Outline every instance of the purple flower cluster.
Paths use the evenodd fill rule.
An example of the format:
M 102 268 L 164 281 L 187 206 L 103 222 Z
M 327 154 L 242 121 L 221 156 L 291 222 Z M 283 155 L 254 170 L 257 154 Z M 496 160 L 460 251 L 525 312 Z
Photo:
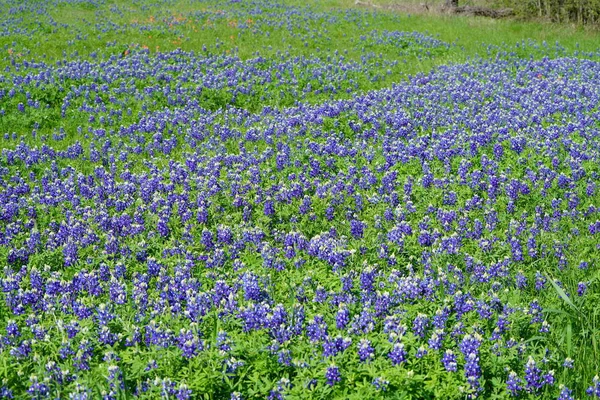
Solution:
M 444 66 L 383 89 L 366 91 L 377 81 L 380 68 L 396 68 L 396 62 L 379 58 L 374 50 L 392 48 L 401 55 L 433 56 L 452 47 L 421 33 L 372 30 L 368 11 L 324 12 L 261 0 L 242 4 L 211 1 L 209 9 L 179 17 L 158 12 L 155 18 L 168 27 L 156 28 L 153 21 L 112 24 L 100 10 L 95 25 L 103 34 L 141 32 L 185 35 L 186 21 L 232 25 L 243 36 L 266 38 L 275 29 L 288 29 L 299 43 L 327 41 L 327 28 L 341 21 L 357 23 L 366 33 L 352 44 L 363 57 L 355 59 L 339 52 L 319 52 L 307 57 L 286 53 L 242 58 L 234 53 L 134 50 L 126 55 L 67 56 L 59 60 L 12 59 L 0 77 L 1 112 L 28 122 L 2 137 L 0 166 L 0 358 L 19 367 L 0 383 L 0 398 L 61 396 L 114 399 L 124 395 L 186 399 L 207 391 L 217 396 L 279 398 L 297 390 L 318 391 L 321 398 L 357 384 L 356 367 L 371 391 L 402 392 L 406 375 L 436 370 L 474 397 L 487 397 L 493 380 L 500 378 L 511 396 L 573 398 L 569 375 L 555 376 L 552 368 L 583 368 L 564 354 L 551 338 L 563 315 L 547 311 L 566 297 L 584 308 L 598 289 L 589 274 L 599 267 L 594 254 L 600 227 L 598 120 L 600 65 L 597 56 L 523 59 L 510 54 Z M 0 35 L 37 35 L 37 26 L 22 26 L 15 14 L 36 12 L 48 16 L 53 2 L 25 2 L 0 15 Z M 598 377 L 586 393 L 600 398 Z M 260 394 L 248 382 L 267 380 Z M 98 381 L 102 391 L 85 384 Z

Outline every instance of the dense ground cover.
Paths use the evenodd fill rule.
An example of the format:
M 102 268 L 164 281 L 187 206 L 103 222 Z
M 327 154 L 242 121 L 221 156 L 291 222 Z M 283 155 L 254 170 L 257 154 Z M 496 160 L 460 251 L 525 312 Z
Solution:
M 599 137 L 600 55 L 583 33 L 569 33 L 565 46 L 530 42 L 500 44 L 493 36 L 477 45 L 448 37 L 448 24 L 470 24 L 469 19 L 445 20 L 440 35 L 422 30 L 425 19 L 344 8 L 331 1 L 310 7 L 269 1 L 122 3 L 97 1 L 13 2 L 0 2 L 0 43 L 6 53 L 0 74 L 0 261 L 6 266 L 0 276 L 0 398 L 359 398 L 367 395 L 377 398 L 545 398 L 600 397 L 598 333 L 600 205 L 600 144 Z

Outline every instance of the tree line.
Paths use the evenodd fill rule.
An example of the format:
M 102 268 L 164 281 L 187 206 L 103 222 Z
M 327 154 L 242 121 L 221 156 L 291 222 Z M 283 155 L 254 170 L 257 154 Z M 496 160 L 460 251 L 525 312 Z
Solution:
M 516 16 L 531 18 L 531 17 L 547 19 L 559 23 L 572 23 L 596 25 L 600 25 L 600 0 L 485 0 L 474 2 L 480 5 L 484 5 L 491 8 L 508 8 L 512 10 Z M 453 0 L 446 0 L 445 5 L 451 7 L 456 7 L 473 4 L 473 1 Z

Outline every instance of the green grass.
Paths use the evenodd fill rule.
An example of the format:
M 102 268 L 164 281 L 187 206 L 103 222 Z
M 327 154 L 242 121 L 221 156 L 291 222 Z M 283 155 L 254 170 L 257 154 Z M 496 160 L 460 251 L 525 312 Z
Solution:
M 134 44 L 147 47 L 152 51 L 169 51 L 180 48 L 187 51 L 200 51 L 203 45 L 214 45 L 219 39 L 222 43 L 221 50 L 232 52 L 237 50 L 241 58 L 249 58 L 257 51 L 266 55 L 288 50 L 299 55 L 313 54 L 318 48 L 325 51 L 349 48 L 349 57 L 356 57 L 361 53 L 350 46 L 363 32 L 362 28 L 352 24 L 334 24 L 327 38 L 314 41 L 305 47 L 300 39 L 291 37 L 283 30 L 275 31 L 268 37 L 255 38 L 250 35 L 239 35 L 240 30 L 229 24 L 233 21 L 209 21 L 211 15 L 218 17 L 219 6 L 175 0 L 167 7 L 147 10 L 127 2 L 111 1 L 100 7 L 85 5 L 75 7 L 63 5 L 50 14 L 60 27 L 53 27 L 42 22 L 44 30 L 30 39 L 23 36 L 10 36 L 0 37 L 0 47 L 5 55 L 14 54 L 30 52 L 35 56 L 45 54 L 50 58 L 61 58 L 63 53 L 70 54 L 76 51 L 82 56 L 106 47 L 106 42 L 115 42 L 115 46 L 109 52 L 119 53 L 128 46 Z M 476 55 L 485 55 L 487 45 L 505 45 L 512 46 L 524 40 L 531 40 L 541 45 L 545 42 L 550 46 L 558 42 L 567 50 L 597 51 L 600 40 L 600 32 L 578 27 L 539 22 L 530 22 L 507 19 L 497 20 L 485 18 L 434 14 L 418 14 L 408 15 L 400 11 L 385 9 L 367 20 L 371 29 L 426 32 L 446 42 L 457 44 L 453 51 L 429 60 L 412 59 L 404 67 L 402 73 L 409 74 L 428 71 L 433 67 L 451 62 L 460 62 Z M 326 11 L 357 8 L 361 10 L 370 9 L 363 6 L 356 6 L 352 0 L 327 0 L 308 3 L 317 10 Z M 102 21 L 102 15 L 110 15 L 110 21 L 125 26 L 125 33 L 103 33 L 93 25 Z M 160 21 L 168 15 L 187 19 L 182 25 L 170 27 Z M 66 24 L 88 36 L 87 40 L 78 40 L 59 24 Z M 130 26 L 136 22 L 151 27 L 150 31 L 143 33 Z M 123 10 L 123 17 L 109 11 L 112 6 Z M 6 66 L 10 61 L 10 56 L 0 61 L 0 66 Z M 288 1 L 287 3 L 302 6 L 306 2 Z M 190 17 L 196 13 L 202 13 L 200 17 Z
M 24 59 L 48 61 L 74 57 L 79 58 L 118 56 L 127 48 L 148 48 L 151 53 L 178 50 L 202 52 L 205 47 L 212 53 L 237 54 L 242 60 L 254 57 L 257 52 L 268 59 L 281 52 L 308 57 L 325 56 L 335 50 L 343 51 L 345 59 L 357 60 L 368 51 L 383 61 L 399 60 L 396 65 L 371 68 L 379 75 L 375 81 L 357 77 L 357 87 L 349 94 L 341 93 L 335 96 L 341 98 L 388 86 L 415 74 L 428 72 L 437 66 L 463 62 L 475 56 L 488 56 L 498 51 L 517 51 L 524 57 L 556 56 L 570 54 L 574 51 L 596 52 L 600 41 L 600 33 L 579 28 L 544 23 L 480 18 L 438 14 L 423 14 L 409 15 L 393 10 L 367 14 L 353 14 L 354 21 L 343 21 L 343 15 L 349 10 L 364 10 L 365 6 L 356 6 L 352 0 L 327 0 L 308 4 L 317 12 L 333 12 L 340 20 L 332 23 L 323 19 L 296 24 L 295 34 L 273 26 L 258 34 L 238 28 L 237 23 L 269 22 L 269 16 L 258 15 L 254 21 L 242 21 L 222 15 L 220 2 L 193 3 L 186 1 L 176 0 L 170 3 L 151 7 L 120 1 L 110 1 L 98 6 L 88 3 L 73 5 L 60 4 L 48 12 L 49 17 L 38 18 L 34 13 L 22 13 L 4 18 L 23 17 L 20 26 L 40 30 L 31 36 L 15 35 L 0 37 L 0 53 L 5 55 L 0 61 L 0 71 Z M 75 127 L 85 123 L 73 115 L 68 122 L 59 117 L 61 94 L 41 87 L 36 97 L 52 107 L 26 116 L 0 116 L 0 133 L 29 134 L 35 122 L 39 122 L 38 133 L 48 135 L 62 127 L 72 136 Z M 448 49 L 436 50 L 424 58 L 419 50 L 400 54 L 397 48 L 383 44 L 364 49 L 359 38 L 373 29 L 380 31 L 417 31 L 453 45 Z M 291 106 L 297 98 L 289 92 L 273 99 L 266 93 L 248 98 L 242 95 L 235 104 L 257 112 L 264 105 Z M 227 93 L 206 91 L 203 95 L 202 102 L 209 109 L 220 108 L 232 100 Z M 329 98 L 326 94 L 309 96 L 306 101 L 319 102 Z M 110 23 L 120 27 L 117 32 L 101 30 Z M 305 2 L 290 0 L 288 4 L 303 7 Z M 519 49 L 514 46 L 527 41 L 527 49 Z M 134 116 L 140 111 L 132 104 Z M 557 42 L 561 51 L 554 49 Z

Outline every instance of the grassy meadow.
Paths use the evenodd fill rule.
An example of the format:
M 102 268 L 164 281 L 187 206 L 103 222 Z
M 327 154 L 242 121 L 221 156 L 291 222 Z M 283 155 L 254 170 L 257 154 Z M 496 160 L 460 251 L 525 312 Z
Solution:
M 600 32 L 575 26 L 402 11 L 361 5 L 349 0 L 114 1 L 110 0 L 0 1 L 0 229 L 0 399 L 157 399 L 355 399 L 364 398 L 417 399 L 600 398 L 600 310 L 600 123 Z

